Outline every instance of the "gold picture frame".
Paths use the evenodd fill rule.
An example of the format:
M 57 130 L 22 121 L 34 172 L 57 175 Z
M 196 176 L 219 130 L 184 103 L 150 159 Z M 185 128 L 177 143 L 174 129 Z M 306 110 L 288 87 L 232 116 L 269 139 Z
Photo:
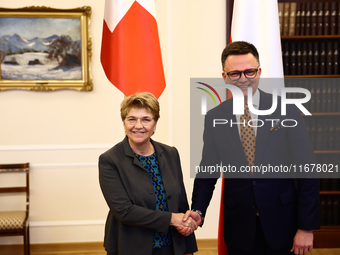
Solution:
M 62 89 L 73 89 L 81 91 L 92 91 L 93 87 L 90 68 L 92 53 L 92 48 L 91 37 L 89 31 L 89 27 L 91 15 L 91 7 L 87 6 L 71 9 L 58 9 L 47 7 L 30 6 L 16 9 L 0 8 L 0 59 L 1 63 L 0 72 L 0 91 L 11 89 L 23 89 L 37 91 L 50 91 Z

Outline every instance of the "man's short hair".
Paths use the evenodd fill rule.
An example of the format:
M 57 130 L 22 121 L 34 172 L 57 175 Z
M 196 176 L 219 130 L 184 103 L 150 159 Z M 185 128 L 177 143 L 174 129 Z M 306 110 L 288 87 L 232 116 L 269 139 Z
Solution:
M 221 56 L 222 66 L 223 71 L 224 69 L 225 61 L 229 55 L 242 55 L 250 53 L 255 57 L 259 65 L 260 65 L 259 56 L 259 54 L 256 48 L 253 44 L 243 41 L 236 41 L 227 45 L 223 51 Z

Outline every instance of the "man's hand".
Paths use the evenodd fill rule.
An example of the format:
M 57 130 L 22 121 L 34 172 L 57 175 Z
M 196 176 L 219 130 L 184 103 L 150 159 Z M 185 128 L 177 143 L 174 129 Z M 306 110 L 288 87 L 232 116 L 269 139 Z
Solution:
M 298 229 L 294 238 L 293 246 L 291 250 L 291 252 L 293 252 L 297 255 L 301 255 L 306 254 L 309 252 L 307 251 L 312 252 L 313 248 L 313 240 L 314 238 L 313 234 L 313 230 L 309 231 L 303 230 Z
M 185 214 L 183 218 L 183 221 L 188 221 L 186 220 L 190 217 L 196 221 L 197 226 L 200 226 L 202 223 L 202 219 L 201 215 L 194 211 L 188 210 Z
M 195 224 L 196 228 L 193 230 L 188 227 L 176 227 L 176 228 L 182 235 L 187 236 L 197 229 L 198 226 L 201 225 L 202 221 L 202 217 L 196 212 L 189 210 L 188 210 L 182 219 L 183 223 L 184 222 L 192 221 L 196 223 Z
M 187 236 L 194 232 L 197 229 L 198 225 L 197 225 L 195 220 L 190 217 L 185 221 L 183 221 L 184 214 L 182 213 L 172 213 L 172 215 L 170 225 L 175 227 L 182 235 Z

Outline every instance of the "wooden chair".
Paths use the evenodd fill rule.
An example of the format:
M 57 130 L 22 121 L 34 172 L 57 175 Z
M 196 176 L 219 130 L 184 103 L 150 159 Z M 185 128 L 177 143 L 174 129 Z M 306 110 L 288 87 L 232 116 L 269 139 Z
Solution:
M 30 255 L 29 229 L 28 219 L 29 211 L 29 163 L 22 164 L 0 164 L 0 174 L 5 173 L 26 173 L 26 186 L 14 187 L 0 187 L 0 195 L 3 196 L 10 193 L 26 193 L 26 211 L 2 211 L 6 208 L 0 205 L 0 236 L 11 236 L 22 235 L 24 240 L 24 255 Z

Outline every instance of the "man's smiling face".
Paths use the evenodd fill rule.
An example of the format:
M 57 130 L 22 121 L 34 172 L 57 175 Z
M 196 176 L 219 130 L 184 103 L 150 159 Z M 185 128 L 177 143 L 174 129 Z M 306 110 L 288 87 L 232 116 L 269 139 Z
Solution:
M 224 72 L 221 73 L 226 83 L 239 87 L 242 91 L 244 95 L 245 99 L 247 99 L 248 87 L 252 87 L 252 94 L 254 95 L 257 89 L 259 84 L 259 80 L 261 73 L 261 68 L 259 68 L 259 64 L 254 56 L 250 53 L 246 54 L 240 55 L 229 55 L 225 61 L 224 66 Z M 244 75 L 244 73 L 241 74 L 241 78 L 236 81 L 231 81 L 226 73 L 233 71 L 244 71 L 248 69 L 258 69 L 256 76 L 252 79 L 247 79 Z

